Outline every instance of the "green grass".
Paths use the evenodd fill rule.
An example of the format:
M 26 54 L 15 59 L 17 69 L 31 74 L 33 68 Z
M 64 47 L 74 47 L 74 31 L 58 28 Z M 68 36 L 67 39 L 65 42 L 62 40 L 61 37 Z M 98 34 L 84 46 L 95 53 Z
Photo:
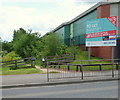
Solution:
M 100 71 L 100 67 L 98 66 L 84 66 L 83 69 L 83 71 Z M 102 66 L 102 70 L 104 71 L 108 70 L 112 70 L 112 66 L 109 66 L 105 65 L 107 66 Z M 69 66 L 70 70 L 76 71 L 76 66 Z M 63 69 L 67 70 L 68 68 L 68 66 L 63 65 L 59 67 L 62 69 Z M 78 71 L 80 71 L 80 67 L 78 67 Z M 116 69 L 116 66 L 114 66 L 114 69 Z M 58 68 L 58 66 L 55 67 Z M 53 66 L 52 68 L 54 68 Z
M 2 67 L 4 68 L 0 67 L 0 75 L 15 75 L 24 74 L 28 74 L 39 73 L 43 73 L 43 72 L 35 68 L 28 68 L 24 69 L 26 68 L 22 69 L 10 70 L 9 71 L 9 67 Z
M 88 51 L 83 51 L 79 50 L 76 55 L 76 57 L 75 61 L 71 62 L 71 64 L 88 64 L 89 63 L 88 58 Z M 103 64 L 112 63 L 109 61 L 101 61 L 104 60 L 104 59 L 96 57 L 91 57 L 90 61 L 91 59 L 90 64 Z M 92 71 L 90 70 L 99 71 L 100 69 L 100 67 L 98 66 L 84 66 L 83 69 L 83 71 Z M 112 70 L 112 66 L 110 65 L 104 65 L 106 66 L 102 66 L 102 70 Z M 76 66 L 70 66 L 70 70 L 74 70 L 75 71 L 76 70 Z M 63 65 L 59 67 L 63 68 L 61 69 L 66 69 L 67 71 L 67 66 Z M 116 69 L 116 67 L 114 64 L 114 69 Z M 80 67 L 78 67 L 79 72 L 80 71 Z M 58 68 L 58 66 L 55 67 Z M 52 68 L 54 68 L 53 66 Z

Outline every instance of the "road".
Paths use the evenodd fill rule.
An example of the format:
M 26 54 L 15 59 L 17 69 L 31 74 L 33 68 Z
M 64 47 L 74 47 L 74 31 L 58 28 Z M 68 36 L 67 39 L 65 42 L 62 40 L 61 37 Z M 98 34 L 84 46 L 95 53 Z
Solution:
M 2 94 L 3 92 L 3 98 L 118 98 L 118 81 L 106 81 L 104 82 L 96 82 L 86 83 L 72 84 L 58 85 L 35 87 L 29 87 L 19 88 L 7 89 L 3 89 Z

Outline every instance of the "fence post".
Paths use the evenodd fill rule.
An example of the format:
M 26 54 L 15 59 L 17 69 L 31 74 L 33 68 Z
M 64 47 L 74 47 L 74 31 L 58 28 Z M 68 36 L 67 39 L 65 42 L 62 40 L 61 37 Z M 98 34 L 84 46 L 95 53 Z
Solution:
M 60 70 L 60 65 L 58 67 Z
M 101 72 L 102 70 L 102 65 L 99 66 L 100 70 Z
M 116 70 L 118 70 L 118 64 L 116 64 Z
M 36 58 L 32 58 L 31 61 L 31 67 L 35 67 L 36 63 Z
M 68 65 L 67 69 L 70 70 L 70 66 Z
M 31 68 L 33 66 L 32 61 L 31 59 Z
M 80 72 L 82 72 L 82 67 L 80 65 Z
M 114 64 L 112 64 L 112 77 L 114 77 Z
M 81 75 L 81 76 L 82 81 L 84 76 L 83 73 L 83 67 L 84 66 L 80 65 Z
M 15 60 L 15 69 L 17 69 L 17 60 Z
M 76 65 L 76 71 L 78 71 L 78 65 Z
M 55 68 L 56 68 L 55 64 L 54 67 Z

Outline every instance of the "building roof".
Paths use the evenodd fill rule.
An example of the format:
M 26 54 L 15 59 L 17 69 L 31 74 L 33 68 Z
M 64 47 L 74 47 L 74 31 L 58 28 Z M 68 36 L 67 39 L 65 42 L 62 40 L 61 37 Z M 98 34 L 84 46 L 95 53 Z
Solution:
M 63 23 L 57 27 L 53 30 L 51 31 L 53 32 L 57 31 L 59 29 L 64 26 L 72 23 L 78 20 L 82 17 L 91 12 L 98 8 L 99 6 L 109 4 L 113 4 L 120 3 L 120 0 L 119 1 L 113 2 L 100 2 L 96 4 L 84 12 L 79 15 L 68 22 Z

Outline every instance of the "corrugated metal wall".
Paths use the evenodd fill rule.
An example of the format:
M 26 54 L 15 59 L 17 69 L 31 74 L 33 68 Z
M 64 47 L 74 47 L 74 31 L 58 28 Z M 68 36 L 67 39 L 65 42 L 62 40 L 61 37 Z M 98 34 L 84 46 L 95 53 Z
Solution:
M 66 25 L 64 29 L 65 33 L 64 31 L 64 43 L 69 46 L 70 44 L 70 25 Z
M 64 43 L 64 32 L 65 34 L 64 26 L 62 27 L 56 31 L 55 30 L 55 35 L 59 38 L 62 43 Z
M 96 10 L 92 12 L 83 17 L 76 21 L 72 23 L 73 25 L 73 44 L 76 45 L 81 45 L 85 44 L 86 28 L 86 21 L 93 19 L 97 19 L 96 18 L 97 13 L 96 15 L 97 11 Z
M 70 44 L 70 25 L 65 25 L 63 26 L 59 29 L 56 31 L 55 30 L 55 34 L 58 38 L 59 36 L 59 38 L 61 41 L 61 42 L 69 46 Z

